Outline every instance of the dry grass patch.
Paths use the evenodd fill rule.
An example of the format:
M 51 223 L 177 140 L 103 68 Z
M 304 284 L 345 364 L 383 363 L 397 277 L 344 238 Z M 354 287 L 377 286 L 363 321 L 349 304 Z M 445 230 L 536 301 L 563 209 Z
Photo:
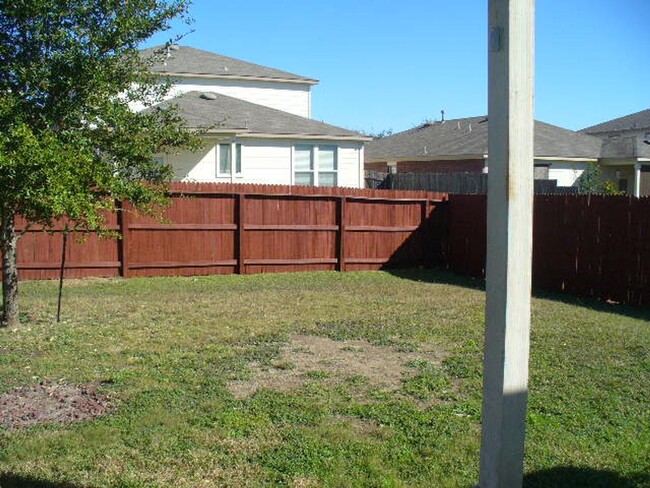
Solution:
M 321 379 L 332 382 L 360 378 L 371 386 L 388 391 L 396 390 L 400 388 L 404 379 L 413 373 L 413 369 L 408 364 L 425 361 L 439 366 L 444 356 L 444 351 L 430 349 L 414 352 L 402 351 L 397 348 L 376 346 L 365 340 L 344 340 L 336 341 L 325 337 L 306 335 L 293 335 L 281 349 L 279 357 L 268 368 L 257 362 L 250 363 L 251 378 L 243 380 L 239 379 L 230 381 L 228 387 L 231 393 L 238 399 L 250 397 L 261 389 L 288 392 L 299 388 L 311 379 Z

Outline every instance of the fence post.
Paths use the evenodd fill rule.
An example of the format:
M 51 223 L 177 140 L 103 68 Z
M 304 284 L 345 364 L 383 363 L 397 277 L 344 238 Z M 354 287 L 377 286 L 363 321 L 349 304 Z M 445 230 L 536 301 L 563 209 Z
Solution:
M 236 200 L 236 210 L 235 214 L 236 222 L 236 255 L 237 265 L 236 270 L 237 274 L 246 274 L 245 257 L 245 239 L 244 232 L 245 212 L 244 208 L 245 202 L 245 194 L 238 192 Z
M 345 269 L 345 208 L 346 196 L 341 196 L 338 200 L 338 206 L 337 219 L 338 228 L 337 251 L 338 257 L 337 266 L 337 270 L 341 272 L 346 270 Z
M 120 234 L 120 237 L 118 241 L 118 257 L 120 261 L 120 275 L 124 278 L 129 278 L 129 271 L 128 248 L 130 233 L 129 227 L 130 221 L 128 209 L 128 203 L 119 201 L 115 204 L 118 210 L 118 226 Z
M 431 230 L 430 219 L 429 219 L 431 211 L 431 201 L 429 196 L 427 194 L 426 200 L 423 204 L 422 209 L 423 213 L 422 218 L 422 224 L 421 224 L 423 236 L 422 237 L 423 244 L 422 263 L 423 266 L 432 266 L 432 250 L 433 238 Z

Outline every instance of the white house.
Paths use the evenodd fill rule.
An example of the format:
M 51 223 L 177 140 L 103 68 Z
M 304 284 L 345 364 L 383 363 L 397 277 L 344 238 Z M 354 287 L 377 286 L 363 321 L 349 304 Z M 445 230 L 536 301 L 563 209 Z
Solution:
M 166 100 L 161 105 L 175 104 L 190 128 L 204 129 L 205 133 L 205 145 L 200 152 L 160 156 L 173 167 L 178 180 L 191 181 L 330 186 L 363 187 L 364 143 L 371 139 L 358 133 L 311 119 L 311 87 L 319 82 L 313 79 L 188 47 L 171 45 L 155 47 L 143 51 L 144 57 L 158 53 L 163 61 L 153 65 L 152 72 L 171 78 L 172 85 Z

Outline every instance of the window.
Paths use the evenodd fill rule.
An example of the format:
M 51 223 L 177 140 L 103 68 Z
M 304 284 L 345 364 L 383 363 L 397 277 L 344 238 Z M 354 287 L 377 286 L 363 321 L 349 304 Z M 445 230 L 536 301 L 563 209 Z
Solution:
M 294 154 L 294 184 L 299 185 L 314 185 L 315 183 L 314 179 L 313 150 L 311 146 L 300 145 L 295 147 Z
M 231 153 L 231 144 L 219 144 L 219 169 L 218 173 L 221 175 L 231 175 L 231 162 L 232 158 Z
M 338 182 L 338 158 L 336 146 L 323 146 L 297 145 L 294 149 L 294 185 L 301 185 L 330 186 L 336 186 Z
M 337 186 L 337 150 L 336 146 L 322 146 L 318 148 L 318 175 L 317 186 Z
M 242 171 L 242 157 L 241 153 L 242 151 L 241 144 L 237 143 L 221 143 L 217 145 L 217 158 L 218 162 L 217 173 L 217 177 L 232 176 L 232 168 L 235 167 L 235 176 L 241 177 Z

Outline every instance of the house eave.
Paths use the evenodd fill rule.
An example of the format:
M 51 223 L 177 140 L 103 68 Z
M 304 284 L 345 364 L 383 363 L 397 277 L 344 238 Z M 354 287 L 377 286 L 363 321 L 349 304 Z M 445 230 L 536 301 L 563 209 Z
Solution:
M 333 135 L 317 134 L 307 134 L 285 133 L 287 134 L 269 133 L 245 132 L 237 135 L 240 137 L 245 138 L 272 139 L 288 139 L 311 140 L 326 140 L 347 141 L 366 142 L 372 140 L 372 137 L 362 136 Z
M 469 154 L 465 155 L 429 155 L 423 156 L 401 157 L 384 157 L 366 158 L 366 163 L 398 162 L 443 161 L 466 160 L 481 160 L 487 159 L 487 155 L 481 154 Z
M 244 139 L 287 139 L 310 140 L 326 140 L 347 141 L 366 142 L 373 139 L 365 136 L 326 135 L 322 134 L 304 134 L 288 133 L 284 134 L 253 132 L 246 128 L 214 128 L 212 129 L 190 128 L 190 130 L 199 131 L 208 136 L 214 136 L 229 135 Z
M 572 157 L 550 156 L 535 156 L 533 159 L 543 161 L 550 161 L 573 162 L 591 162 L 595 163 L 598 162 L 598 158 L 578 157 Z
M 309 85 L 315 85 L 319 83 L 319 81 L 314 79 L 299 79 L 275 77 L 252 76 L 240 75 L 221 75 L 205 73 L 181 72 L 165 72 L 161 71 L 156 73 L 162 76 L 167 76 L 171 78 L 178 77 L 183 77 L 207 79 L 232 80 L 245 81 L 265 81 Z
M 650 162 L 650 158 L 633 157 L 625 158 L 617 158 L 613 157 L 611 158 L 603 158 L 599 161 L 601 165 L 606 166 L 614 166 L 633 165 L 640 162 Z

